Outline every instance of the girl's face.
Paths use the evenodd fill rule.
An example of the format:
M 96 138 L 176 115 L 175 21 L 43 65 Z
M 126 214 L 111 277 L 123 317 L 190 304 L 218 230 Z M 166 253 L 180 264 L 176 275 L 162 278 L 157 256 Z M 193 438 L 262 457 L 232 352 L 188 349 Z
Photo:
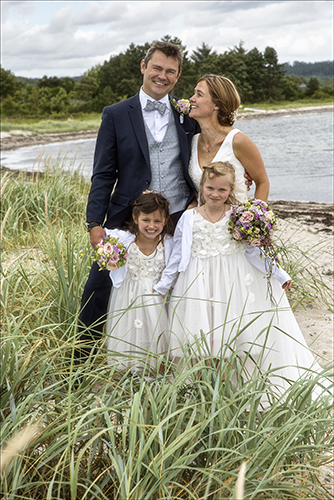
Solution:
M 210 117 L 213 113 L 218 111 L 218 109 L 213 102 L 206 82 L 202 81 L 197 84 L 194 94 L 190 99 L 191 107 L 190 116 L 195 119 L 200 118 Z
M 202 194 L 203 198 L 209 207 L 213 209 L 217 209 L 222 207 L 225 204 L 228 197 L 232 192 L 228 175 L 224 175 L 216 176 L 217 175 L 210 177 L 212 178 L 207 177 L 202 186 Z
M 162 232 L 166 222 L 166 220 L 164 216 L 160 210 L 155 211 L 148 214 L 141 212 L 138 217 L 134 217 L 134 220 L 138 227 L 138 233 L 147 239 L 153 240 L 159 236 Z

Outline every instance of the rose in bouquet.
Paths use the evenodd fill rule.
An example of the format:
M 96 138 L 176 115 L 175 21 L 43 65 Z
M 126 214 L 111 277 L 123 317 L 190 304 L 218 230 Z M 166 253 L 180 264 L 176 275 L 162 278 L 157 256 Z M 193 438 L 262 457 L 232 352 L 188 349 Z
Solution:
M 98 263 L 99 267 L 99 271 L 102 270 L 113 271 L 125 265 L 127 261 L 128 255 L 126 248 L 119 240 L 118 238 L 106 236 L 101 242 L 96 245 L 94 250 L 92 254 L 92 259 Z
M 272 295 L 269 278 L 271 277 L 274 264 L 279 265 L 279 259 L 273 243 L 272 237 L 277 224 L 277 218 L 267 203 L 261 200 L 256 199 L 252 200 L 248 200 L 232 208 L 228 225 L 228 229 L 234 239 L 243 244 L 259 247 L 261 252 L 261 258 L 266 257 L 265 264 L 268 288 L 268 292 L 273 303 L 274 301 Z

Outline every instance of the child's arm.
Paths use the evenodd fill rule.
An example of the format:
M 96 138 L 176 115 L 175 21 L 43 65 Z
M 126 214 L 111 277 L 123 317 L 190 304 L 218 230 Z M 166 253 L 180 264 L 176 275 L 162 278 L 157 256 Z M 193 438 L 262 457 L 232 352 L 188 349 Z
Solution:
M 267 259 L 264 257 L 260 257 L 261 253 L 259 247 L 246 246 L 245 255 L 247 259 L 252 265 L 258 269 L 264 274 L 267 272 L 265 263 Z M 291 278 L 287 272 L 285 271 L 275 263 L 273 267 L 273 272 L 271 277 L 272 277 L 278 280 L 282 286 L 283 290 L 288 290 L 290 287 L 292 282 Z
M 167 265 L 163 272 L 160 280 L 154 287 L 154 291 L 155 291 L 162 295 L 165 295 L 176 280 L 177 277 L 182 254 L 182 233 L 180 220 L 176 227 L 173 240 L 173 249 Z

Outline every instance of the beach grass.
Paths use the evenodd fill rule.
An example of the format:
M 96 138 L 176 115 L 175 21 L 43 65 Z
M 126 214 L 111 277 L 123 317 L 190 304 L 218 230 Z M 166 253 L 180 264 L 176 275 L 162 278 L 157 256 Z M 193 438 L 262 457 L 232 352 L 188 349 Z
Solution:
M 179 364 L 175 366 L 163 357 L 147 353 L 147 360 L 155 357 L 158 364 L 163 361 L 168 368 L 161 378 L 147 362 L 146 374 L 157 379 L 152 382 L 128 369 L 120 370 L 117 363 L 109 364 L 104 339 L 97 343 L 97 351 L 89 366 L 74 367 L 74 352 L 80 297 L 91 264 L 89 243 L 83 224 L 89 182 L 78 172 L 64 171 L 60 163 L 45 166 L 33 179 L 25 174 L 5 176 L 1 188 L 5 205 L 1 207 L 3 251 L 1 269 L 1 301 L 2 315 L 0 380 L 1 386 L 1 497 L 8 499 L 104 499 L 121 500 L 200 499 L 270 499 L 290 500 L 303 498 L 332 499 L 322 467 L 331 461 L 334 436 L 332 430 L 332 401 L 325 389 L 320 396 L 312 398 L 313 391 L 331 374 L 325 367 L 323 374 L 293 382 L 281 393 L 267 380 L 272 372 L 255 373 L 246 380 L 240 376 L 241 359 L 236 351 L 225 363 L 223 354 L 218 365 L 208 352 L 204 360 L 205 338 L 186 348 Z M 284 265 L 291 265 L 298 280 L 304 261 L 295 263 L 287 243 L 284 253 Z M 304 293 L 310 301 L 315 292 L 311 289 Z M 270 406 L 263 403 L 263 394 L 270 401 Z M 323 286 L 318 276 L 318 289 Z

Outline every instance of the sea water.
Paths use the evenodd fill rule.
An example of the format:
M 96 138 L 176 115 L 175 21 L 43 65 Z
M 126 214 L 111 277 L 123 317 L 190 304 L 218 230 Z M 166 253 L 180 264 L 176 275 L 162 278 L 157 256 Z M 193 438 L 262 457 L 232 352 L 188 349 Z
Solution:
M 309 201 L 327 203 L 333 203 L 333 162 L 334 158 L 333 145 L 333 112 L 319 112 L 307 113 L 238 120 L 234 125 L 250 137 L 258 147 L 263 158 L 270 182 L 270 200 L 302 201 Z M 43 146 L 32 146 L 1 152 L 1 164 L 11 169 L 22 169 L 30 171 L 43 170 L 44 163 L 48 158 L 52 161 L 57 161 L 66 168 L 73 170 L 79 169 L 89 180 L 92 170 L 94 149 L 96 139 L 94 138 L 48 144 Z

